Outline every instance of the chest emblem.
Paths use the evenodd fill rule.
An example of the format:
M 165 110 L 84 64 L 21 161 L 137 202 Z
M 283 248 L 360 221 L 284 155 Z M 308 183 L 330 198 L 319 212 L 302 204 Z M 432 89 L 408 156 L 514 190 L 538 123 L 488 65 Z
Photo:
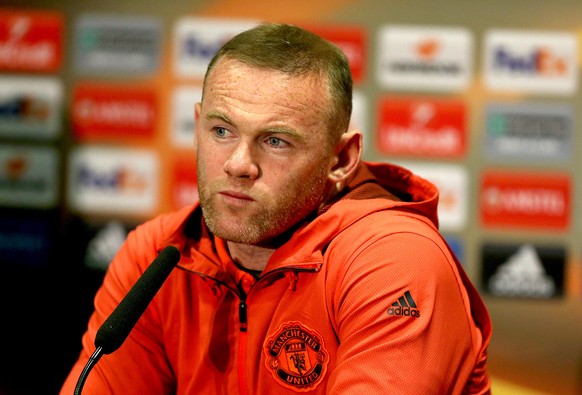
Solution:
M 316 387 L 323 379 L 325 375 L 329 358 L 324 346 L 322 336 L 297 322 L 290 322 L 280 326 L 276 333 L 267 339 L 264 348 L 266 356 L 266 363 L 276 381 L 286 387 L 299 391 L 309 391 Z

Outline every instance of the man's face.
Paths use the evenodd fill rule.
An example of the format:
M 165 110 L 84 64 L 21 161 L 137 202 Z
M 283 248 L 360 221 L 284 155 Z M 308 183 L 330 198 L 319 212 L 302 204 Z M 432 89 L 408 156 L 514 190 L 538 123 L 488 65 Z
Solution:
M 215 66 L 206 81 L 202 105 L 196 105 L 196 122 L 195 137 L 200 201 L 206 222 L 213 233 L 226 240 L 247 244 L 268 245 L 270 240 L 289 229 L 319 207 L 328 189 L 328 174 L 334 160 L 333 149 L 328 142 L 327 126 L 324 117 L 329 102 L 323 78 L 296 77 L 273 71 L 253 68 L 232 60 L 222 59 Z

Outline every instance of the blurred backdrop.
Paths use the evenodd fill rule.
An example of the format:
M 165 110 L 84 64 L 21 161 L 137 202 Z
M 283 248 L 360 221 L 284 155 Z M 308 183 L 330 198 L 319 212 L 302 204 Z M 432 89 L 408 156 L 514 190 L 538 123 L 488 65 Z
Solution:
M 494 326 L 489 365 L 495 394 L 582 394 L 582 215 L 581 202 L 582 162 L 580 73 L 582 33 L 582 3 L 566 0 L 494 0 L 475 2 L 460 0 L 342 0 L 164 1 L 0 0 L 0 358 L 0 395 L 56 394 L 80 349 L 80 339 L 92 307 L 92 299 L 110 260 L 130 229 L 153 215 L 192 203 L 197 198 L 193 138 L 193 104 L 200 96 L 203 73 L 211 56 L 226 38 L 261 21 L 290 22 L 304 26 L 340 45 L 350 60 L 355 82 L 353 126 L 365 132 L 365 159 L 403 164 L 434 181 L 440 187 L 439 225 L 490 308 Z

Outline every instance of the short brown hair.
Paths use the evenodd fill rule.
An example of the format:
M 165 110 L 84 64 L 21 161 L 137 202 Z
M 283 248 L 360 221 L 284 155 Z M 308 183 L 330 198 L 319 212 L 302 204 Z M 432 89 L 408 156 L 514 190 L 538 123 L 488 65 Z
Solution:
M 312 74 L 324 76 L 327 80 L 328 91 L 331 101 L 330 109 L 327 114 L 327 123 L 331 131 L 337 131 L 330 137 L 335 138 L 348 130 L 352 109 L 352 77 L 347 58 L 338 46 L 305 29 L 290 24 L 262 23 L 235 36 L 225 43 L 212 58 L 207 69 L 204 82 L 216 63 L 223 57 L 236 60 L 253 67 L 271 69 L 298 76 Z

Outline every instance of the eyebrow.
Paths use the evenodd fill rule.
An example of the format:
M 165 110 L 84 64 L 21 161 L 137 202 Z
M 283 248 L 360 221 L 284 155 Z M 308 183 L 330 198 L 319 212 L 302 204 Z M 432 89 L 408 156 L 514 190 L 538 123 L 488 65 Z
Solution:
M 304 135 L 299 134 L 295 129 L 285 126 L 279 127 L 273 127 L 264 129 L 263 133 L 271 133 L 282 134 L 297 140 L 303 143 L 307 140 Z M 234 125 L 231 119 L 226 115 L 220 112 L 216 111 L 210 111 L 203 117 L 207 120 L 219 120 L 224 122 L 230 125 Z
M 221 113 L 216 111 L 211 111 L 206 114 L 204 118 L 207 120 L 221 120 L 231 125 L 233 124 L 230 118 L 224 114 Z
M 266 129 L 266 132 L 269 133 L 283 134 L 284 135 L 294 139 L 297 140 L 302 143 L 306 141 L 305 137 L 297 132 L 295 129 L 284 126 L 282 127 L 275 127 Z

